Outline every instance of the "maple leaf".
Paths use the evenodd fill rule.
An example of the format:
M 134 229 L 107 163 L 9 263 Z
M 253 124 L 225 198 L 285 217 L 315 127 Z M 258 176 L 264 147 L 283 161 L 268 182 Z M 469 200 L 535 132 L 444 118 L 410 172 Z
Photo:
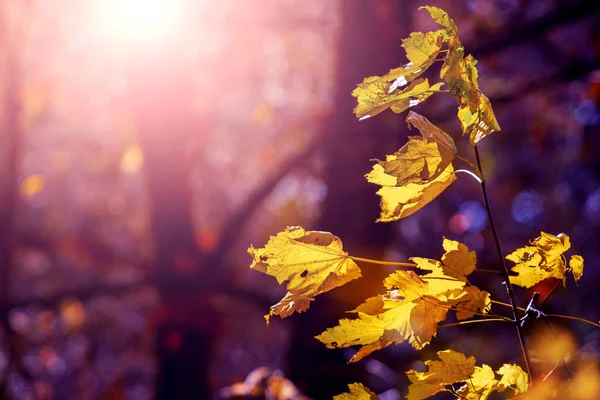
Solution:
M 447 167 L 452 161 L 457 151 L 453 141 L 447 134 L 432 124 L 425 118 L 414 112 L 410 112 L 407 117 L 407 122 L 417 127 L 421 133 L 422 137 L 414 136 L 409 136 L 409 141 L 398 151 L 392 155 L 387 155 L 385 161 L 379 161 L 373 167 L 371 172 L 365 175 L 369 182 L 385 186 L 401 186 L 411 183 L 425 183 L 437 178 Z
M 380 204 L 381 210 L 380 218 L 377 219 L 378 222 L 387 222 L 396 221 L 411 215 L 429 203 L 447 188 L 451 184 L 457 179 L 452 164 L 449 164 L 439 176 L 429 181 L 421 183 L 409 183 L 400 187 L 394 186 L 384 186 L 376 192 L 381 198 Z
M 498 388 L 498 380 L 496 380 L 494 372 L 489 366 L 484 364 L 482 367 L 476 366 L 473 374 L 462 387 L 457 390 L 457 392 L 461 399 L 476 400 L 484 400 L 488 398 L 490 394 Z
M 510 283 L 528 288 L 548 278 L 562 279 L 565 285 L 566 261 L 563 255 L 570 247 L 570 239 L 566 234 L 561 233 L 556 236 L 543 232 L 540 237 L 532 241 L 529 246 L 525 246 L 516 250 L 505 257 L 517 264 L 510 270 L 518 275 L 514 276 L 510 276 Z M 583 271 L 583 257 L 574 255 L 571 259 L 573 267 L 573 274 L 576 281 L 580 278 Z
M 457 36 L 458 30 L 454 22 L 448 15 L 445 11 L 437 7 L 431 6 L 423 6 L 418 8 L 419 10 L 423 9 L 423 8 L 427 10 L 434 21 L 445 28 L 449 36 Z
M 475 366 L 476 361 L 473 355 L 467 358 L 464 354 L 451 350 L 445 350 L 437 353 L 439 360 L 426 360 L 427 371 L 421 372 L 411 370 L 406 373 L 411 382 L 407 398 L 409 400 L 422 400 L 441 392 L 450 392 L 460 399 L 477 400 L 486 400 L 492 392 L 497 391 L 501 392 L 510 387 L 517 394 L 525 392 L 528 387 L 528 375 L 517 365 L 505 364 L 496 372 L 503 377 L 498 381 L 493 370 L 487 365 Z M 453 384 L 463 383 L 461 387 L 455 390 Z
M 348 385 L 351 392 L 347 393 L 344 393 L 334 396 L 333 400 L 379 400 L 378 396 L 363 385 L 359 383 L 352 383 Z
M 268 324 L 270 316 L 279 315 L 282 319 L 296 312 L 302 312 L 309 308 L 310 303 L 317 295 L 333 289 L 361 276 L 360 269 L 343 249 L 341 239 L 327 232 L 307 231 L 300 227 L 287 227 L 285 230 L 270 238 L 264 248 L 256 248 L 252 246 L 247 250 L 253 258 L 251 268 L 275 277 L 280 285 L 286 280 L 288 292 L 280 302 L 271 307 L 270 312 L 265 317 Z
M 503 392 L 506 388 L 510 388 L 517 393 L 525 393 L 528 389 L 529 377 L 518 365 L 512 364 L 504 364 L 500 369 L 495 372 L 502 376 L 498 384 L 498 391 Z
M 357 313 L 357 319 L 341 319 L 337 327 L 329 328 L 316 338 L 330 348 L 363 345 L 349 362 L 358 361 L 378 349 L 408 341 L 415 349 L 421 349 L 428 344 L 436 334 L 438 323 L 446 319 L 448 311 L 452 309 L 456 310 L 458 319 L 470 318 L 476 313 L 486 314 L 490 309 L 491 302 L 488 293 L 467 285 L 466 279 L 460 280 L 445 273 L 445 266 L 441 262 L 424 258 L 410 258 L 419 268 L 429 272 L 421 277 L 412 271 L 397 270 L 384 280 L 384 285 L 388 290 L 385 294 L 369 298 L 352 312 Z M 447 255 L 456 251 L 460 247 L 466 266 L 462 278 L 472 271 L 470 263 L 475 262 L 467 248 L 446 239 Z
M 397 344 L 407 340 L 417 349 L 423 348 L 435 334 L 437 329 L 437 324 L 445 319 L 448 309 L 443 306 L 442 302 L 428 292 L 428 284 L 412 271 L 396 271 L 385 279 L 385 286 L 390 290 L 386 294 L 370 298 L 365 303 L 352 312 L 358 312 L 358 319 L 341 319 L 337 327 L 329 328 L 316 338 L 322 342 L 329 348 L 362 345 L 361 349 L 353 356 L 350 362 L 358 361 L 374 351 L 388 346 L 393 343 Z
M 578 255 L 572 255 L 569 261 L 569 267 L 572 271 L 574 279 L 576 282 L 580 279 L 583 274 L 583 272 L 584 260 L 582 256 Z
M 445 350 L 437 353 L 439 360 L 429 360 L 424 363 L 429 369 L 424 372 L 419 372 L 412 369 L 406 373 L 411 382 L 407 397 L 408 400 L 418 400 L 425 399 L 438 393 L 444 391 L 448 391 L 445 387 L 456 382 L 461 382 L 469 378 L 475 372 L 475 358 L 471 356 L 467 358 L 464 354 L 451 350 Z
M 400 113 L 411 107 L 416 105 L 425 100 L 434 93 L 439 91 L 443 83 L 439 82 L 430 86 L 428 79 L 418 79 L 413 81 L 403 90 L 398 91 L 391 88 L 392 84 L 387 80 L 390 78 L 375 76 L 367 77 L 366 79 L 353 90 L 352 95 L 357 98 L 358 103 L 354 110 L 357 117 L 362 120 L 376 115 L 389 108 L 396 113 Z
M 446 80 L 450 92 L 459 104 L 458 116 L 464 134 L 470 133 L 470 142 L 473 147 L 483 138 L 495 131 L 499 131 L 500 127 L 494 115 L 490 101 L 480 90 L 478 84 L 478 72 L 475 66 L 477 62 L 472 55 L 464 56 L 464 48 L 460 42 L 456 25 L 446 12 L 436 7 L 425 6 L 420 8 L 426 8 L 433 20 L 445 28 L 443 32 L 443 41 L 449 48 L 440 72 L 440 77 Z

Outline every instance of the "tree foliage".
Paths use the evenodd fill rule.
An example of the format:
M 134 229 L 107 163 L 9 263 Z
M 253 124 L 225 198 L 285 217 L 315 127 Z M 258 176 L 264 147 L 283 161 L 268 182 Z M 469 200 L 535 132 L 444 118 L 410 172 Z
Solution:
M 315 337 L 329 348 L 361 347 L 349 362 L 359 361 L 373 352 L 393 344 L 408 342 L 417 350 L 424 349 L 437 334 L 439 326 L 452 314 L 457 322 L 450 325 L 478 322 L 508 322 L 516 326 L 524 355 L 525 370 L 514 364 L 504 364 L 496 370 L 485 364 L 477 367 L 475 358 L 449 349 L 438 352 L 438 360 L 425 361 L 426 371 L 409 370 L 408 400 L 426 399 L 440 392 L 448 392 L 460 399 L 486 399 L 494 392 L 506 392 L 510 396 L 529 396 L 532 385 L 531 371 L 520 328 L 524 320 L 544 316 L 534 298 L 519 321 L 511 284 L 529 288 L 549 278 L 560 279 L 565 286 L 570 273 L 576 282 L 582 277 L 584 261 L 581 255 L 572 255 L 568 263 L 564 254 L 571 246 L 569 237 L 563 233 L 556 235 L 542 232 L 540 237 L 509 254 L 506 259 L 514 263 L 510 275 L 500 251 L 497 235 L 492 225 L 503 270 L 493 271 L 477 268 L 477 254 L 458 241 L 443 238 L 444 253 L 440 260 L 418 257 L 396 264 L 400 267 L 383 280 L 384 293 L 367 299 L 351 312 L 355 317 L 341 319 L 338 324 Z M 360 120 L 372 117 L 388 109 L 399 113 L 424 101 L 434 93 L 449 92 L 457 102 L 462 135 L 468 135 L 470 145 L 474 147 L 485 137 L 500 129 L 489 100 L 479 89 L 476 61 L 471 55 L 466 55 L 453 20 L 440 8 L 425 6 L 431 17 L 442 29 L 430 32 L 414 32 L 402 42 L 408 62 L 385 75 L 366 77 L 352 93 L 358 103 L 354 111 Z M 487 209 L 491 216 L 478 153 L 476 166 L 460 155 L 452 137 L 418 114 L 410 110 L 406 119 L 409 126 L 416 127 L 421 136 L 409 136 L 405 146 L 377 161 L 365 176 L 367 181 L 380 186 L 381 210 L 380 222 L 396 221 L 415 213 L 432 201 L 455 181 L 459 171 L 468 172 L 481 184 Z M 276 278 L 279 283 L 287 282 L 287 295 L 272 307 L 266 318 L 276 315 L 285 318 L 293 313 L 305 311 L 314 297 L 360 277 L 360 270 L 354 260 L 379 263 L 343 252 L 341 240 L 330 233 L 310 231 L 297 227 L 289 227 L 270 239 L 264 248 L 250 247 L 249 252 L 254 260 L 251 267 Z M 469 276 L 476 272 L 494 273 L 502 277 L 507 285 L 510 304 L 494 301 L 489 293 L 470 283 Z M 349 392 L 339 395 L 336 399 L 377 399 L 376 395 L 360 383 L 349 385 Z M 420 76 L 437 61 L 442 62 L 439 74 L 441 81 L 432 84 Z M 491 310 L 494 303 L 512 308 L 513 316 L 508 318 Z M 469 170 L 459 170 L 453 164 L 460 161 L 468 164 Z M 596 326 L 600 325 L 570 316 Z

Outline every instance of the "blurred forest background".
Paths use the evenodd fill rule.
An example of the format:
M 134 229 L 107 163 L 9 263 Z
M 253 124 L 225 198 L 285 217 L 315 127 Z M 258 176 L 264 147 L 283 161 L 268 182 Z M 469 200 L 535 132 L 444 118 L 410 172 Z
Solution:
M 478 253 L 480 267 L 499 268 L 478 184 L 465 175 L 421 212 L 394 224 L 377 224 L 379 197 L 362 176 L 370 170 L 371 160 L 397 150 L 406 140 L 405 116 L 389 113 L 358 123 L 350 91 L 367 75 L 380 75 L 405 62 L 399 40 L 412 31 L 435 28 L 421 4 L 441 6 L 455 19 L 464 47 L 479 60 L 480 86 L 491 100 L 502 130 L 485 139 L 480 146 L 504 252 L 520 247 L 543 231 L 570 234 L 574 251 L 586 258 L 586 271 L 577 291 L 557 291 L 545 304 L 546 310 L 599 321 L 600 259 L 600 1 L 577 0 L 327 0 L 120 1 L 116 0 L 0 0 L 0 399 L 208 399 L 261 365 L 281 370 L 308 396 L 319 399 L 344 391 L 348 382 L 361 381 L 388 400 L 405 396 L 406 370 L 437 350 L 449 347 L 475 356 L 483 363 L 519 362 L 519 346 L 511 326 L 484 325 L 446 329 L 425 351 L 417 353 L 408 344 L 379 351 L 356 365 L 346 366 L 353 350 L 328 350 L 313 338 L 367 296 L 382 291 L 381 280 L 391 269 L 365 264 L 366 277 L 317 299 L 308 312 L 266 326 L 263 316 L 285 291 L 272 279 L 249 269 L 248 244 L 260 246 L 288 224 L 334 232 L 351 255 L 403 261 L 412 256 L 440 257 L 442 235 L 463 242 Z M 440 94 L 414 109 L 457 138 L 459 130 L 454 99 Z M 576 338 L 581 356 L 600 362 L 600 331 L 585 324 L 564 324 Z M 493 277 L 486 283 L 495 297 L 504 300 L 504 287 Z M 519 300 L 524 306 L 532 294 L 521 290 Z M 473 155 L 467 144 L 462 153 Z

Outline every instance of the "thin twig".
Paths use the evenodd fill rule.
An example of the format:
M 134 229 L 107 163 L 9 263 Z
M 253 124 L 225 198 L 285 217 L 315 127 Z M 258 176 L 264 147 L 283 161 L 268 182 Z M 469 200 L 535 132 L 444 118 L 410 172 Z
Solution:
M 507 292 L 510 302 L 513 314 L 514 322 L 523 355 L 524 362 L 531 381 L 533 384 L 533 376 L 531 368 L 531 363 L 525 342 L 523 333 L 520 326 L 518 315 L 518 310 L 509 277 L 509 271 L 504 258 L 500 243 L 498 234 L 493 217 L 489 200 L 486 188 L 486 183 L 484 179 L 480 183 L 487 213 L 493 235 L 498 256 L 500 262 L 503 267 L 503 273 Z M 477 166 L 483 177 L 483 170 L 477 146 L 474 147 L 476 158 Z
M 438 328 L 442 328 L 456 326 L 473 323 L 488 322 L 513 322 L 511 319 L 507 318 L 482 318 L 484 319 L 480 319 L 461 321 L 459 322 L 440 325 L 438 325 Z
M 575 320 L 589 324 L 598 328 L 600 328 L 600 324 L 581 318 L 573 316 L 556 314 L 546 314 L 547 317 L 559 318 Z
M 359 261 L 374 264 L 382 265 L 397 266 L 408 267 L 412 268 L 417 267 L 417 263 L 405 262 L 387 261 L 371 259 L 367 258 L 353 256 L 349 256 L 347 257 L 355 261 Z

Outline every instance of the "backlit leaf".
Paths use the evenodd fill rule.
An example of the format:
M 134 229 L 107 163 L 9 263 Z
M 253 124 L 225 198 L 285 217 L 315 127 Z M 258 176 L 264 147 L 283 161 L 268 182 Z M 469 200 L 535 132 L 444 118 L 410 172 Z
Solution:
M 499 131 L 500 127 L 495 117 L 489 100 L 484 94 L 480 92 L 477 80 L 478 74 L 476 67 L 476 60 L 470 55 L 463 57 L 464 53 L 464 49 L 460 47 L 448 54 L 439 76 L 446 80 L 450 92 L 459 104 L 458 117 L 461 123 L 463 134 L 470 133 L 470 142 L 473 147 L 476 144 L 484 137 L 492 133 L 493 130 Z
M 357 97 L 358 103 L 354 110 L 356 116 L 361 119 L 372 117 L 389 108 L 396 113 L 400 113 L 411 107 L 416 105 L 425 100 L 434 93 L 439 91 L 443 83 L 439 82 L 430 86 L 428 79 L 418 79 L 413 81 L 403 90 L 399 90 L 391 88 L 392 84 L 387 77 L 370 76 L 364 79 L 351 94 L 355 97 Z
M 464 354 L 451 350 L 437 352 L 439 360 L 430 360 L 425 362 L 427 370 L 423 372 L 412 370 L 407 372 L 408 377 L 411 382 L 407 398 L 409 400 L 422 400 L 441 392 L 450 392 L 460 399 L 477 400 L 486 400 L 492 392 L 497 391 L 501 392 L 510 387 L 517 394 L 525 392 L 528 387 L 528 376 L 518 365 L 504 364 L 496 373 L 502 376 L 499 382 L 494 372 L 488 365 L 475 366 L 476 359 L 471 356 L 467 358 Z M 457 389 L 455 384 L 463 384 Z
M 442 26 L 447 30 L 449 35 L 458 35 L 458 30 L 454 22 L 448 15 L 445 11 L 437 7 L 431 6 L 424 6 L 419 8 L 419 10 L 424 8 L 427 10 L 434 21 Z
M 387 155 L 385 161 L 379 161 L 369 174 L 365 175 L 368 181 L 383 186 L 403 186 L 410 183 L 417 183 L 421 184 L 435 179 L 445 170 L 455 157 L 457 151 L 451 138 L 444 132 L 432 124 L 425 118 L 411 111 L 407 117 L 407 122 L 417 127 L 422 136 L 410 136 L 408 142 L 398 151 L 392 155 Z
M 471 356 L 467 358 L 464 354 L 451 350 L 445 350 L 437 353 L 439 360 L 429 360 L 424 363 L 429 368 L 424 372 L 420 372 L 413 370 L 406 372 L 410 382 L 407 400 L 418 400 L 425 399 L 440 392 L 447 391 L 446 386 L 456 382 L 462 382 L 472 376 L 475 370 L 475 358 Z
M 428 289 L 428 284 L 412 271 L 396 271 L 386 278 L 386 287 L 391 290 L 385 294 L 366 300 L 369 307 L 361 306 L 356 310 L 359 318 L 353 319 L 341 319 L 337 327 L 329 328 L 316 338 L 330 348 L 362 345 L 361 349 L 353 356 L 350 362 L 358 361 L 376 350 L 386 347 L 391 344 L 399 344 L 406 340 L 416 349 L 420 349 L 427 345 L 436 333 L 438 323 L 445 320 L 448 309 L 442 301 L 431 295 Z M 368 308 L 371 313 L 360 312 L 361 308 L 365 312 Z M 372 307 L 378 303 L 380 307 Z
M 477 400 L 486 400 L 492 392 L 498 390 L 498 380 L 496 380 L 493 370 L 487 365 L 483 364 L 483 367 L 476 366 L 473 374 L 457 392 L 461 396 L 460 399 Z
M 532 241 L 531 245 L 520 248 L 507 256 L 507 259 L 516 263 L 511 271 L 519 275 L 514 276 L 510 276 L 510 283 L 528 288 L 548 278 L 564 279 L 566 271 L 565 259 L 563 255 L 570 247 L 570 240 L 568 236 L 563 233 L 556 236 L 543 232 L 540 237 Z
M 377 222 L 389 222 L 398 220 L 411 215 L 426 205 L 446 189 L 456 178 L 453 167 L 450 163 L 443 172 L 437 177 L 430 181 L 422 183 L 410 183 L 401 187 L 395 187 L 385 186 L 379 189 L 377 194 L 381 196 L 381 215 Z
M 415 349 L 421 349 L 430 342 L 437 332 L 438 323 L 445 320 L 449 310 L 455 310 L 459 319 L 471 318 L 475 313 L 485 314 L 489 312 L 491 302 L 488 293 L 466 284 L 465 274 L 460 275 L 464 281 L 445 274 L 445 266 L 441 262 L 424 258 L 410 258 L 419 268 L 429 273 L 420 276 L 412 271 L 397 270 L 385 279 L 384 284 L 387 290 L 385 294 L 369 298 L 352 312 L 357 313 L 357 319 L 341 319 L 338 326 L 328 329 L 316 338 L 331 348 L 363 345 L 349 362 L 358 361 L 378 349 L 408 341 Z M 452 244 L 448 241 L 446 254 L 452 253 L 462 246 Z M 464 256 L 467 263 L 474 262 L 465 245 Z M 466 270 L 471 271 L 470 265 Z
M 572 255 L 569 261 L 569 267 L 571 268 L 574 279 L 576 282 L 580 279 L 583 274 L 584 260 L 582 256 L 578 255 Z
M 409 112 L 406 118 L 407 125 L 416 127 L 424 138 L 432 139 L 441 144 L 440 151 L 442 154 L 447 153 L 444 158 L 453 158 L 458 153 L 453 139 L 445 132 L 433 124 L 426 118 L 416 112 L 410 111 Z
M 505 364 L 496 372 L 503 377 L 499 380 L 498 391 L 503 391 L 507 388 L 511 388 L 516 394 L 526 392 L 528 388 L 529 379 L 528 374 L 523 371 L 518 365 L 512 364 Z
M 247 251 L 254 258 L 250 268 L 263 272 L 276 278 L 279 284 L 287 281 L 287 294 L 279 303 L 271 307 L 270 312 L 265 317 L 268 321 L 271 315 L 280 315 L 282 319 L 295 312 L 305 311 L 315 296 L 333 289 L 361 276 L 360 269 L 343 249 L 341 239 L 327 232 L 307 231 L 300 227 L 289 227 L 271 238 L 264 248 L 255 248 L 251 246 Z
M 351 392 L 341 394 L 334 396 L 333 400 L 378 400 L 379 398 L 378 396 L 363 385 L 359 383 L 353 383 L 348 385 Z
M 465 288 L 463 292 L 461 293 L 460 302 L 456 304 L 456 316 L 458 320 L 463 320 L 471 318 L 477 313 L 482 314 L 487 314 L 491 309 L 491 300 L 490 293 L 479 289 L 473 286 L 470 286 Z

